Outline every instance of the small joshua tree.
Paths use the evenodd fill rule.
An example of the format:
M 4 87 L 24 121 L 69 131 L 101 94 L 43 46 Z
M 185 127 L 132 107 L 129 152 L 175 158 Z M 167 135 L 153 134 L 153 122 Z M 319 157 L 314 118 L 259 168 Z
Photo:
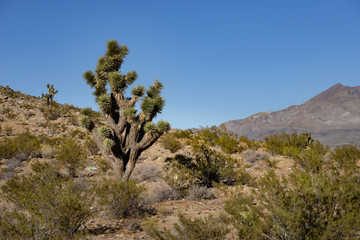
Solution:
M 49 110 L 49 107 L 53 106 L 53 99 L 55 94 L 58 93 L 58 90 L 55 91 L 54 86 L 49 84 L 47 84 L 48 93 L 44 94 L 42 94 L 41 98 L 46 100 L 46 103 Z
M 90 87 L 96 89 L 93 93 L 100 108 L 108 124 L 100 126 L 96 126 L 88 111 L 83 111 L 80 120 L 80 124 L 91 132 L 95 141 L 103 154 L 112 164 L 116 175 L 127 181 L 133 171 L 138 158 L 142 152 L 151 146 L 162 134 L 170 129 L 170 124 L 164 121 L 160 121 L 156 124 L 152 123 L 153 118 L 162 111 L 165 101 L 160 95 L 160 92 L 163 87 L 162 83 L 156 80 L 147 90 L 141 85 L 132 88 L 132 97 L 125 97 L 124 92 L 137 78 L 137 73 L 132 71 L 124 75 L 119 71 L 124 59 L 128 53 L 128 48 L 124 45 L 119 46 L 118 42 L 114 40 L 110 40 L 107 44 L 107 49 L 105 55 L 99 58 L 97 67 L 94 73 L 90 71 L 85 72 L 83 76 Z M 140 109 L 141 108 L 140 114 L 136 111 L 135 105 L 141 99 Z M 108 83 L 110 87 L 110 93 L 108 93 L 106 86 Z

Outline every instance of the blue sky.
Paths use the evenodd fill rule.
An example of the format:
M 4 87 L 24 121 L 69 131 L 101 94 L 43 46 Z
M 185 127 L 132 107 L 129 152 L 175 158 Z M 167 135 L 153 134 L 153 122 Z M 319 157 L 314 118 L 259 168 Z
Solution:
M 337 83 L 352 86 L 360 85 L 360 1 L 306 0 L 302 1 L 268 0 L 234 1 L 204 0 L 161 1 L 157 0 L 109 1 L 75 0 L 50 1 L 0 0 L 0 85 L 8 85 L 15 90 L 37 96 L 46 92 L 46 83 L 52 83 L 59 92 L 55 97 L 57 102 L 97 108 L 90 90 L 82 78 L 83 72 L 95 69 L 98 58 L 104 54 L 106 41 L 114 38 L 131 50 L 123 65 L 121 72 L 136 70 L 140 78 L 134 84 L 150 85 L 157 77 L 165 85 L 162 96 L 167 100 L 164 112 L 157 118 L 169 121 L 173 127 L 182 128 L 217 125 L 229 120 L 245 118 L 258 112 L 280 110 L 292 105 L 300 104 Z

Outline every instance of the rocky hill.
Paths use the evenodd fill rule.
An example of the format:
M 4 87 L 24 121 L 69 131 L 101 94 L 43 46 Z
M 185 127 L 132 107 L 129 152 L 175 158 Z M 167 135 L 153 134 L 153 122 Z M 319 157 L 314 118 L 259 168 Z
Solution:
M 360 156 L 360 149 L 354 146 L 332 152 L 316 143 L 311 143 L 306 135 L 292 136 L 292 142 L 280 137 L 280 143 L 274 138 L 267 141 L 254 141 L 247 138 L 238 139 L 233 134 L 216 127 L 206 128 L 192 132 L 188 130 L 172 130 L 144 152 L 139 158 L 131 178 L 143 190 L 139 198 L 126 198 L 129 194 L 122 190 L 109 188 L 117 180 L 113 178 L 113 172 L 87 132 L 79 126 L 80 109 L 72 105 L 54 103 L 50 108 L 45 100 L 0 86 L 0 239 L 32 239 L 37 237 L 25 237 L 20 234 L 31 234 L 42 236 L 47 233 L 46 239 L 70 239 L 70 237 L 54 238 L 60 231 L 79 239 L 109 240 L 122 239 L 153 239 L 151 229 L 155 228 L 162 237 L 156 239 L 245 239 L 242 237 L 236 238 L 236 227 L 243 226 L 236 217 L 231 220 L 236 223 L 232 228 L 229 220 L 224 219 L 224 214 L 240 216 L 243 206 L 250 206 L 250 215 L 268 212 L 281 208 L 280 214 L 285 210 L 287 216 L 299 215 L 292 213 L 293 209 L 306 209 L 302 212 L 307 216 L 308 209 L 333 209 L 337 206 L 348 209 L 339 203 L 339 199 L 350 204 L 352 212 L 340 216 L 354 216 L 339 228 L 345 233 L 350 231 L 347 223 L 353 221 L 355 230 L 360 229 L 358 224 L 359 206 L 353 204 L 360 196 L 355 184 L 359 182 Z M 69 154 L 65 156 L 75 157 L 80 147 L 84 164 L 76 166 L 76 174 L 72 175 L 62 156 L 62 148 Z M 309 173 L 307 166 L 314 167 L 319 171 L 318 165 L 309 164 L 314 158 L 305 158 L 309 152 L 326 160 L 316 164 L 326 164 L 329 172 L 317 174 Z M 321 189 L 319 199 L 326 199 L 324 207 L 314 206 L 312 191 L 303 191 L 303 181 L 313 189 Z M 312 99 L 317 102 L 342 93 L 344 86 L 338 85 L 330 91 Z M 176 233 L 174 224 L 189 226 L 186 231 L 178 232 L 179 238 L 171 238 L 165 234 L 169 230 Z M 116 216 L 113 210 L 124 209 L 124 205 L 134 203 L 137 199 L 141 202 L 131 206 L 129 215 Z M 302 180 L 285 186 L 280 179 L 293 179 L 293 176 L 300 176 Z M 103 122 L 102 114 L 92 111 L 95 121 Z M 292 207 L 288 209 L 289 198 L 295 203 L 301 202 L 300 208 Z M 343 98 L 350 111 L 353 107 L 346 93 Z M 270 208 L 263 210 L 262 200 L 269 198 Z M 267 232 L 267 226 L 274 223 L 272 216 L 267 223 L 260 222 Z M 298 220 L 286 219 L 289 226 L 298 224 Z M 188 220 L 184 224 L 177 214 L 182 213 Z M 335 193 L 324 191 L 324 184 L 330 184 L 328 188 Z M 195 233 L 194 237 L 186 237 L 182 232 Z M 299 184 L 297 191 L 289 191 L 295 184 Z M 104 196 L 107 200 L 105 206 L 100 201 Z M 77 223 L 75 230 L 71 230 L 72 222 Z M 326 219 L 322 210 L 319 219 Z M 334 196 L 330 203 L 327 199 L 329 195 Z M 338 216 L 331 211 L 328 216 Z M 358 89 L 349 88 L 358 94 Z M 253 229 L 249 229 L 248 233 L 254 233 Z M 211 237 L 221 233 L 221 237 Z M 259 239 L 254 236 L 246 239 Z M 286 201 L 282 201 L 282 197 L 286 196 Z M 63 222 L 57 219 L 68 219 Z M 345 172 L 339 175 L 337 171 Z M 234 211 L 228 208 L 236 207 Z M 324 176 L 330 178 L 325 181 Z M 304 222 L 299 223 L 302 228 Z
M 317 95 L 301 105 L 297 105 L 291 106 L 283 110 L 271 112 L 263 112 L 255 114 L 245 119 L 228 121 L 223 124 L 227 129 L 240 135 L 247 136 L 251 138 L 259 138 L 262 136 L 277 132 L 311 132 L 313 137 L 318 139 L 324 144 L 331 146 L 349 144 L 360 144 L 360 86 L 352 87 L 342 85 L 338 83 L 325 91 Z
M 99 161 L 102 157 L 87 131 L 79 126 L 80 109 L 70 104 L 57 104 L 51 111 L 47 110 L 46 101 L 38 97 L 31 96 L 9 88 L 0 86 L 0 141 L 2 150 L 0 146 L 0 187 L 15 176 L 20 175 L 28 175 L 33 172 L 30 166 L 38 161 L 58 165 L 54 152 L 59 144 L 63 141 L 70 138 L 80 144 L 87 153 L 86 166 L 80 170 L 75 180 L 88 188 L 92 182 L 96 183 L 106 176 L 111 175 L 111 170 L 104 173 Z M 210 215 L 218 216 L 223 212 L 224 198 L 221 193 L 214 195 L 214 189 L 194 190 L 195 197 L 188 196 L 184 198 L 179 195 L 178 191 L 167 183 L 164 168 L 166 158 L 173 157 L 177 154 L 192 156 L 192 149 L 184 140 L 176 151 L 172 152 L 163 145 L 162 141 L 158 141 L 140 156 L 132 177 L 138 184 L 146 186 L 146 191 L 143 198 L 143 204 L 149 207 L 154 212 L 150 216 L 159 220 L 161 229 L 170 229 L 174 223 L 179 222 L 178 217 L 179 212 L 193 219 Z M 83 226 L 91 235 L 92 239 L 151 239 L 140 225 L 146 220 L 144 216 L 124 219 L 115 219 L 106 211 L 101 210 L 96 212 Z M 269 163 L 276 162 L 276 174 L 287 174 L 292 169 L 294 164 L 292 160 L 281 156 L 272 156 L 263 150 L 250 149 L 241 153 L 232 154 L 237 161 L 246 163 L 246 170 L 253 176 L 260 176 L 270 169 Z M 36 141 L 40 141 L 40 147 L 28 154 L 20 152 L 13 156 L 6 157 L 8 146 L 4 143 L 10 139 L 17 139 L 23 133 L 28 133 L 27 137 L 35 136 Z M 0 221 L 2 207 L 9 208 L 8 204 L 0 195 Z M 203 199 L 201 191 L 211 196 Z M 98 114 L 97 121 L 103 121 L 102 116 Z M 61 174 L 67 177 L 66 172 L 62 167 Z M 17 143 L 26 146 L 26 141 Z M 96 168 L 87 168 L 92 165 Z

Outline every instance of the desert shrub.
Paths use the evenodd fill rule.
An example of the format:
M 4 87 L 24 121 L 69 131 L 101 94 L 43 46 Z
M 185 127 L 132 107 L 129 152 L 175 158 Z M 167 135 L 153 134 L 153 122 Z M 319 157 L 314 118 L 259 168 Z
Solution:
M 175 240 L 181 240 L 185 239 L 190 240 L 206 240 L 210 239 L 217 240 L 223 240 L 229 231 L 226 225 L 222 223 L 217 221 L 211 216 L 205 217 L 204 219 L 198 218 L 194 219 L 186 217 L 179 213 L 178 215 L 180 224 L 174 224 L 173 227 L 176 233 L 174 235 L 169 229 L 162 232 L 158 229 L 156 224 L 150 225 L 148 229 L 146 229 L 152 238 L 160 240 L 170 239 Z
M 40 152 L 41 156 L 46 158 L 50 158 L 54 157 L 54 148 L 51 146 L 47 144 L 42 144 L 40 148 Z
M 12 120 L 16 118 L 17 114 L 12 111 L 11 111 L 6 114 L 6 115 L 8 119 Z
M 99 153 L 100 150 L 96 143 L 92 138 L 88 138 L 85 142 L 84 145 L 87 149 L 91 155 L 95 155 Z
M 173 134 L 166 134 L 168 135 L 163 135 L 160 139 L 162 144 L 164 147 L 164 148 L 169 150 L 173 153 L 177 151 L 181 148 L 181 142 L 178 140 L 176 138 Z
M 2 170 L 0 174 L 0 179 L 9 179 L 16 175 L 16 168 L 21 165 L 22 161 L 22 159 L 18 157 L 15 156 L 10 159 L 7 159 L 4 163 L 5 168 L 3 169 Z
M 131 179 L 133 179 L 137 181 L 137 182 L 150 181 L 155 181 L 158 179 L 160 179 L 163 172 L 156 164 L 139 164 L 141 165 L 137 165 L 131 177 Z
M 302 151 L 299 155 L 295 157 L 295 162 L 301 167 L 305 170 L 311 172 L 315 172 L 317 173 L 321 171 L 324 164 L 325 159 L 324 158 L 324 154 L 323 154 L 319 152 L 314 149 L 309 149 Z
M 18 133 L 14 138 L 5 138 L 0 144 L 0 159 L 5 158 L 9 159 L 17 154 L 22 154 L 26 155 L 26 158 L 22 160 L 26 160 L 31 153 L 34 153 L 38 151 L 40 147 L 40 141 L 37 137 L 33 135 L 28 132 Z
M 278 154 L 290 157 L 296 157 L 300 152 L 308 147 L 310 147 L 314 144 L 314 140 L 311 137 L 311 133 L 303 133 L 299 135 L 295 132 L 291 134 L 285 133 L 276 133 L 271 135 L 264 138 L 265 146 L 268 151 L 273 154 Z M 315 143 L 316 145 L 316 140 Z
M 190 137 L 194 134 L 193 133 L 190 129 L 186 130 L 178 130 L 172 134 L 177 138 L 183 139 L 185 138 L 189 138 L 187 139 L 192 138 Z
M 251 149 L 247 149 L 241 153 L 241 155 L 247 163 L 252 163 L 252 164 L 258 161 L 260 161 L 265 160 L 270 158 L 270 155 L 266 152 L 262 152 Z
M 6 158 L 7 159 L 8 159 L 15 155 L 17 151 L 17 145 L 14 139 L 8 138 L 4 138 L 0 143 L 0 159 Z
M 76 138 L 84 139 L 86 135 L 86 133 L 82 131 L 78 130 L 80 129 L 76 129 L 70 132 L 69 133 L 70 137 L 74 138 L 78 137 Z
M 311 150 L 302 156 L 302 164 L 307 169 L 295 169 L 288 177 L 278 178 L 272 170 L 256 182 L 257 189 L 249 194 L 240 194 L 236 197 L 228 200 L 226 204 L 225 209 L 230 216 L 230 220 L 238 232 L 239 239 L 356 239 L 360 237 L 360 203 L 359 199 L 360 193 L 360 176 L 358 167 L 350 171 L 336 167 L 336 162 L 319 159 L 320 154 Z
M 213 190 L 209 188 L 201 186 L 195 186 L 191 187 L 188 193 L 188 198 L 191 200 L 200 201 L 198 200 L 205 199 L 211 199 L 215 198 L 215 196 Z
M 99 156 L 96 156 L 96 166 L 98 166 L 102 173 L 106 173 L 108 170 L 112 169 L 112 168 L 108 161 L 103 158 Z
M 224 126 L 219 127 L 213 126 L 212 127 L 208 127 L 200 129 L 197 133 L 192 136 L 192 144 L 190 145 L 198 145 L 200 141 L 201 142 L 211 147 L 214 146 L 218 146 L 226 153 L 232 154 L 233 153 L 240 152 L 245 149 L 239 145 L 240 143 L 238 135 L 228 131 L 227 130 Z
M 30 155 L 31 153 L 35 153 L 39 151 L 41 142 L 37 137 L 33 135 L 28 131 L 26 132 L 20 133 L 16 135 L 15 139 L 14 139 L 17 144 L 17 152 L 20 153 L 24 153 Z
M 42 110 L 44 115 L 44 118 L 48 120 L 57 120 L 60 116 L 61 118 L 62 113 L 62 109 L 60 108 L 58 104 L 54 103 L 51 108 L 46 109 L 42 108 L 39 110 Z
M 176 200 L 181 198 L 181 196 L 178 191 L 171 187 L 162 179 L 159 179 L 155 182 L 150 182 L 146 184 L 146 192 L 142 193 L 144 205 L 145 204 L 149 204 L 158 203 L 164 201 L 172 200 Z
M 272 159 L 268 158 L 264 160 L 264 161 L 269 168 L 276 168 L 277 164 L 277 163 L 276 159 Z
M 16 206 L 14 209 L 0 210 L 0 239 L 72 239 L 77 236 L 80 228 L 91 215 L 92 213 L 90 209 L 92 202 L 91 198 L 82 189 L 71 180 L 62 178 L 51 165 L 38 162 L 32 165 L 33 172 L 29 174 L 20 176 L 16 176 L 9 180 L 1 187 L 3 195 L 6 199 Z
M 64 166 L 67 170 L 70 176 L 74 177 L 76 176 L 79 169 L 80 168 L 85 166 L 86 157 L 86 153 L 83 150 L 81 145 L 70 139 L 65 139 L 63 143 L 62 143 L 58 146 L 57 147 L 55 151 L 55 156 L 59 163 Z
M 167 183 L 178 191 L 182 197 L 186 195 L 188 189 L 192 186 L 196 184 L 200 184 L 200 181 L 193 174 L 194 172 L 193 167 L 194 169 L 193 159 L 180 154 L 178 154 L 174 157 L 165 159 L 167 164 L 165 167 L 166 173 L 164 178 Z
M 355 162 L 360 159 L 360 149 L 355 145 L 345 145 L 341 147 L 337 146 L 331 153 L 330 157 L 334 160 L 341 164 L 348 163 L 353 164 L 357 163 Z
M 204 145 L 194 146 L 195 157 L 187 157 L 179 154 L 174 157 L 165 159 L 167 164 L 165 168 L 167 169 L 166 179 L 170 185 L 183 192 L 193 185 L 199 185 L 208 187 L 212 187 L 214 182 L 217 183 L 233 184 L 236 182 L 248 181 L 250 177 L 245 171 L 242 163 L 228 155 L 223 154 L 209 148 Z
M 99 185 L 96 190 L 96 192 L 99 198 L 99 203 L 110 211 L 110 212 L 114 217 L 119 219 L 140 214 L 143 213 L 143 208 L 141 203 L 142 199 L 140 196 L 141 193 L 145 191 L 145 187 L 136 185 L 136 182 L 132 180 L 128 181 L 123 181 L 120 179 L 104 179 Z
M 256 150 L 257 149 L 260 147 L 260 143 L 257 141 L 253 139 L 250 139 L 246 136 L 240 136 L 239 139 L 240 146 L 241 150 L 252 149 Z M 246 144 L 246 147 L 242 147 L 241 144 L 244 143 Z
M 19 106 L 22 108 L 27 109 L 27 110 L 36 108 L 36 105 L 32 104 L 23 104 Z

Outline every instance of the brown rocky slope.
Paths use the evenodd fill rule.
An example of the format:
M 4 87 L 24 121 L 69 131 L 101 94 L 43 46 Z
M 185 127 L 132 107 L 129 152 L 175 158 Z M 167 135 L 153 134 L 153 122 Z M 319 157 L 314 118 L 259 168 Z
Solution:
M 84 169 L 80 171 L 78 180 L 92 180 L 96 181 L 104 176 L 96 164 L 96 159 L 100 156 L 89 142 L 90 137 L 86 131 L 80 127 L 77 121 L 80 115 L 80 109 L 68 104 L 57 104 L 58 106 L 51 115 L 45 115 L 46 104 L 45 100 L 16 91 L 8 87 L 0 87 L 0 141 L 9 138 L 14 138 L 18 134 L 27 131 L 34 136 L 55 140 L 65 136 L 72 138 L 82 145 L 88 154 L 86 167 L 93 165 L 99 169 L 89 172 Z M 183 143 L 179 150 L 173 153 L 167 149 L 159 141 L 141 155 L 132 176 L 139 184 L 144 184 L 147 189 L 144 199 L 146 204 L 150 205 L 156 211 L 153 217 L 159 220 L 160 229 L 170 229 L 178 220 L 178 213 L 180 212 L 191 218 L 203 217 L 209 215 L 219 216 L 223 209 L 225 198 L 217 193 L 214 199 L 204 199 L 192 200 L 187 197 L 179 199 L 175 191 L 164 179 L 164 172 L 163 168 L 166 157 L 172 157 L 176 154 L 191 154 L 191 148 Z M 99 211 L 84 225 L 91 233 L 91 239 L 151 239 L 142 228 L 141 223 L 146 219 L 114 219 L 106 212 Z M 254 176 L 260 176 L 271 168 L 266 160 L 270 159 L 277 162 L 275 172 L 280 175 L 288 173 L 294 167 L 293 160 L 278 156 L 272 156 L 262 150 L 249 150 L 241 153 L 233 154 L 233 157 L 246 163 L 246 170 Z M 16 175 L 27 174 L 31 172 L 30 165 L 37 161 L 48 161 L 56 164 L 56 160 L 51 153 L 55 150 L 43 143 L 39 153 L 33 154 L 16 162 L 18 155 L 10 159 L 0 159 L 0 186 Z M 0 207 L 5 205 L 5 201 L 0 196 Z

